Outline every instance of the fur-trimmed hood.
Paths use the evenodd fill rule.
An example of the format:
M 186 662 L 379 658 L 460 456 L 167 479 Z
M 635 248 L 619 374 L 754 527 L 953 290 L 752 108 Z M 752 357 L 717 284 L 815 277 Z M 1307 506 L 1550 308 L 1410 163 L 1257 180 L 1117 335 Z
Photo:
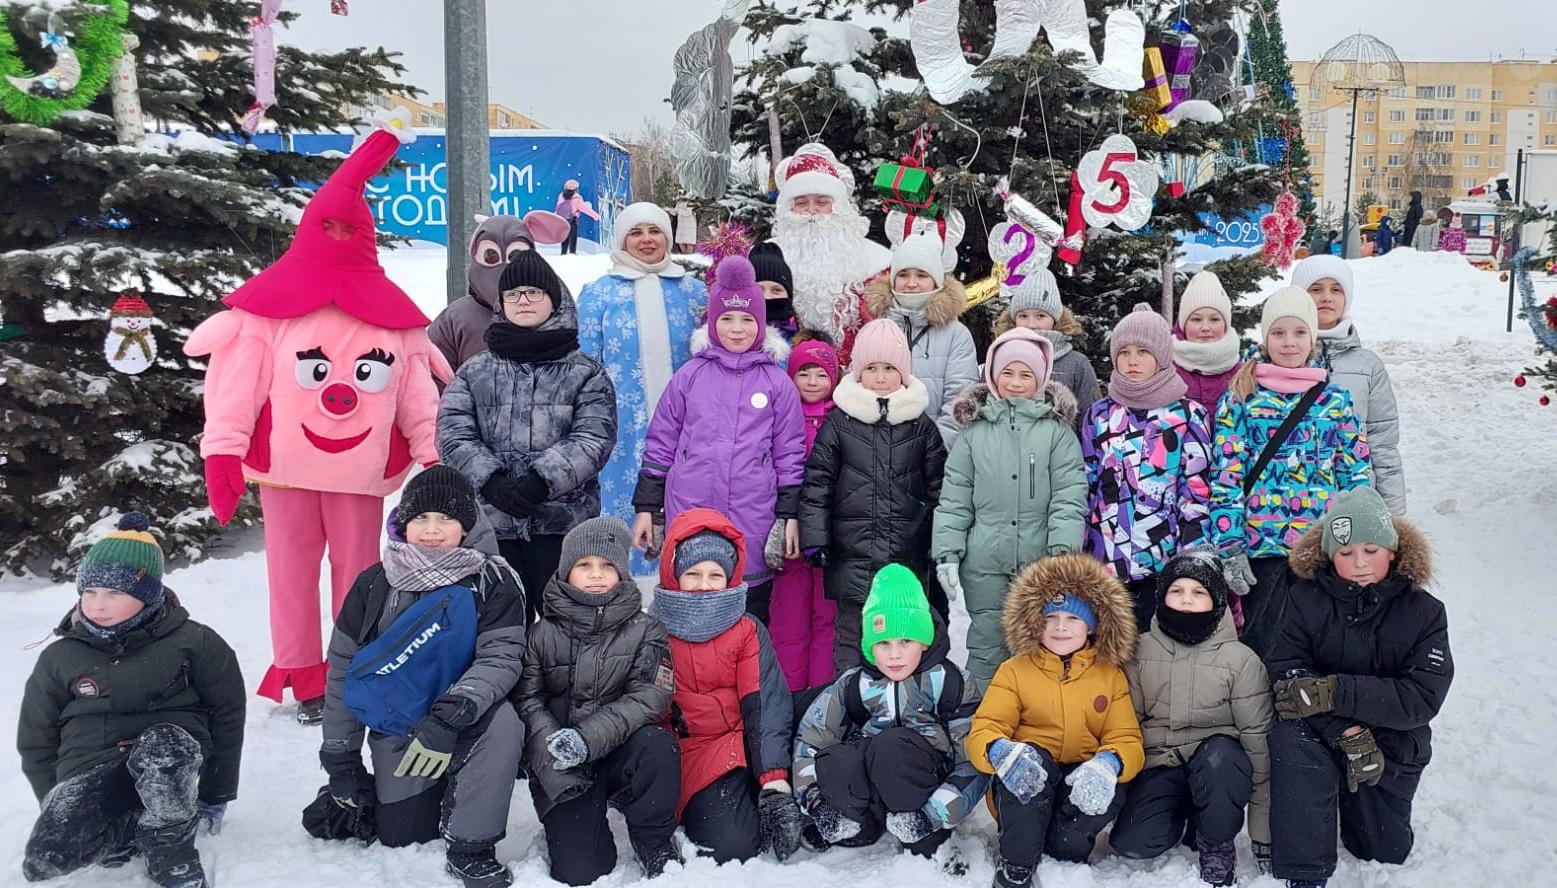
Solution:
M 859 383 L 852 372 L 843 376 L 835 387 L 832 396 L 834 406 L 850 417 L 868 424 L 873 424 L 880 419 L 879 397 Z M 905 387 L 887 396 L 887 420 L 890 425 L 897 425 L 910 421 L 923 414 L 929 403 L 929 396 L 925 384 L 916 377 L 910 376 Z
M 782 368 L 786 365 L 791 349 L 790 345 L 779 330 L 774 325 L 767 325 L 765 329 L 765 334 L 762 346 L 763 351 Z M 712 345 L 707 325 L 700 325 L 694 329 L 690 339 L 691 354 L 696 355 L 708 349 Z
M 1031 654 L 1040 651 L 1044 618 L 1042 609 L 1050 600 L 1061 594 L 1074 594 L 1088 603 L 1096 614 L 1098 625 L 1091 638 L 1099 660 L 1122 667 L 1133 658 L 1137 640 L 1137 630 L 1132 602 L 1126 589 L 1098 560 L 1086 555 L 1074 553 L 1043 558 L 1026 567 L 1012 582 L 1004 603 L 1003 628 L 1006 645 L 1013 655 Z
M 1413 588 L 1423 589 L 1432 581 L 1432 562 L 1430 546 L 1425 535 L 1406 519 L 1396 516 L 1392 520 L 1398 537 L 1397 556 L 1392 572 L 1407 580 Z M 1289 564 L 1294 573 L 1302 579 L 1312 580 L 1322 567 L 1331 562 L 1322 549 L 1323 521 L 1314 524 L 1304 533 L 1289 555 Z
M 945 278 L 943 287 L 927 302 L 923 310 L 924 319 L 933 327 L 942 327 L 957 319 L 967 309 L 967 297 L 963 285 L 948 274 Z M 866 306 L 872 318 L 889 317 L 896 305 L 891 283 L 890 276 L 882 276 L 872 282 L 866 292 Z
M 980 382 L 970 386 L 962 391 L 953 402 L 952 415 L 959 429 L 966 429 L 982 414 L 991 401 L 998 401 L 987 384 Z M 1051 380 L 1045 387 L 1042 400 L 1034 403 L 1039 406 L 1047 407 L 1057 421 L 1068 426 L 1075 426 L 1080 407 L 1075 397 L 1065 385 Z
M 1078 320 L 1068 307 L 1062 310 L 1061 316 L 1057 321 L 1053 329 L 1073 340 L 1080 338 L 1084 331 Z M 993 333 L 997 337 L 1014 328 L 1015 324 L 1013 315 L 1008 308 L 997 316 L 993 325 Z

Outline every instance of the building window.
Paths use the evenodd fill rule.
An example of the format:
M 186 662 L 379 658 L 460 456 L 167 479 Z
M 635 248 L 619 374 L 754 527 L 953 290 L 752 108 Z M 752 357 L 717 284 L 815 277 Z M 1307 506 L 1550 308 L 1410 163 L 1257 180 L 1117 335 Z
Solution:
M 1481 119 L 1481 111 L 1477 110 L 1467 110 L 1464 115 L 1464 120 L 1467 122 L 1479 122 Z
M 1393 176 L 1388 179 L 1388 187 L 1393 190 L 1400 190 L 1403 186 L 1403 181 L 1402 177 L 1397 176 Z
M 1488 144 L 1495 146 L 1501 144 L 1501 135 L 1497 133 L 1490 133 L 1488 139 Z
M 1547 124 L 1557 124 L 1557 111 L 1547 111 L 1544 115 L 1544 122 Z
M 1376 163 L 1376 155 L 1368 155 L 1363 158 L 1363 162 L 1362 166 L 1366 169 L 1371 169 L 1375 167 Z
M 1389 201 L 1388 205 L 1391 210 L 1397 211 L 1402 208 L 1402 203 L 1399 197 L 1392 197 Z
M 1432 121 L 1434 118 L 1434 109 L 1429 107 L 1417 107 L 1415 110 L 1415 120 L 1420 121 Z
M 1462 158 L 1464 165 L 1469 168 L 1475 168 L 1480 166 L 1480 155 L 1476 155 L 1467 155 Z
M 1478 183 L 1475 177 L 1463 177 L 1461 180 L 1462 187 L 1468 189 L 1476 187 Z
M 1496 155 L 1489 155 L 1487 164 L 1488 168 L 1495 169 L 1501 167 L 1501 158 Z
M 1366 178 L 1362 180 L 1362 185 L 1361 187 L 1365 190 L 1372 190 L 1374 186 L 1373 185 L 1374 180 L 1371 178 Z
M 1310 112 L 1308 116 L 1308 126 L 1311 128 L 1317 128 L 1319 125 L 1319 119 L 1320 117 L 1319 112 Z
M 1405 111 L 1397 109 L 1389 111 L 1389 121 L 1396 123 L 1405 121 Z
M 1475 145 L 1480 144 L 1480 133 L 1468 132 L 1464 134 L 1464 144 L 1469 145 Z
M 1557 88 L 1547 87 L 1542 89 L 1542 104 L 1545 105 L 1557 104 Z
M 1388 137 L 1389 144 L 1399 145 L 1405 143 L 1405 133 L 1401 132 L 1391 132 Z
M 1451 108 L 1438 108 L 1436 116 L 1436 120 L 1443 122 L 1455 120 L 1455 109 Z
M 1468 88 L 1466 92 L 1465 98 L 1469 100 L 1481 100 L 1483 92 L 1481 88 Z
M 1376 113 L 1372 111 L 1366 111 L 1363 115 L 1363 123 L 1372 123 L 1376 122 Z
M 1494 102 L 1502 100 L 1502 91 L 1497 89 L 1491 89 L 1490 98 Z
M 1503 112 L 1495 110 L 1490 113 L 1490 122 L 1495 123 L 1499 123 L 1503 121 Z
M 1364 144 L 1370 146 L 1376 144 L 1376 134 L 1372 132 L 1364 133 Z
M 1551 134 L 1546 134 L 1543 138 L 1543 145 L 1548 146 L 1557 145 L 1557 135 Z
M 1447 143 L 1452 144 L 1455 140 L 1453 131 L 1434 131 L 1432 141 L 1435 143 Z
M 1394 88 L 1388 91 L 1388 96 L 1391 98 L 1404 98 L 1406 94 L 1405 86 Z
M 1391 154 L 1387 156 L 1386 165 L 1389 166 L 1400 166 L 1402 162 L 1402 155 L 1396 154 Z
M 1314 86 L 1309 86 L 1309 97 L 1310 101 L 1317 101 L 1321 99 L 1321 88 Z

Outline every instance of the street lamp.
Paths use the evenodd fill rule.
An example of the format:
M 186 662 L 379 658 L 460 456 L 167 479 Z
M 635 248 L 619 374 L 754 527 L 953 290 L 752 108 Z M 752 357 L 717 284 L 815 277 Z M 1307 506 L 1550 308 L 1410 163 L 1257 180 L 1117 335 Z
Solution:
M 1405 84 L 1404 69 L 1392 48 L 1371 35 L 1357 33 L 1342 40 L 1326 51 L 1314 69 L 1310 85 L 1318 90 L 1326 87 L 1351 94 L 1351 117 L 1348 137 L 1345 198 L 1343 203 L 1342 252 L 1345 257 L 1352 221 L 1351 198 L 1358 98 L 1363 93 L 1382 92 Z

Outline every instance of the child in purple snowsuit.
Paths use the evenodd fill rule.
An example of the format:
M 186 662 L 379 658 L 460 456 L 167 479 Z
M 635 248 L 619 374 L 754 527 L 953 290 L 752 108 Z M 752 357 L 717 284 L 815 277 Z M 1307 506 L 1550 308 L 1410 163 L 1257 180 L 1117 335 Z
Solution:
M 805 432 L 799 393 L 784 371 L 762 347 L 766 330 L 763 295 L 750 262 L 736 255 L 719 263 L 710 293 L 707 320 L 709 343 L 674 374 L 653 412 L 633 503 L 638 512 L 633 527 L 634 546 L 646 551 L 652 536 L 654 513 L 663 510 L 667 525 L 686 509 L 709 507 L 729 517 L 750 544 L 766 539 L 776 518 L 785 518 L 785 553 L 790 557 L 798 556 L 798 503 L 806 456 Z M 747 552 L 748 612 L 767 624 L 773 577 L 760 551 Z

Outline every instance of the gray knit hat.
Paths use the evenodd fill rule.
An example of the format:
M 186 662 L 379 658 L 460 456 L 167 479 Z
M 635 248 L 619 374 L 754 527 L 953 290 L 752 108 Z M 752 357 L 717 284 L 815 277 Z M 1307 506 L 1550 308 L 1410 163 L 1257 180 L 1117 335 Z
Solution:
M 1019 311 L 1035 309 L 1044 312 L 1058 322 L 1064 310 L 1063 304 L 1055 276 L 1046 268 L 1036 268 L 1026 274 L 1025 278 L 1017 287 L 1007 287 L 1002 285 L 1001 289 L 1008 299 L 1010 317 L 1014 318 Z
M 694 565 L 704 561 L 711 561 L 719 565 L 724 571 L 727 577 L 733 576 L 737 552 L 733 543 L 728 539 L 713 530 L 703 530 L 685 539 L 677 545 L 673 561 L 674 573 L 679 576 Z
M 629 554 L 631 543 L 631 532 L 625 523 L 618 518 L 603 516 L 589 519 L 579 524 L 565 536 L 561 547 L 558 568 L 559 576 L 565 579 L 568 573 L 579 560 L 589 556 L 596 556 L 606 559 L 615 567 L 621 580 L 630 579 Z
M 1326 556 L 1332 556 L 1341 548 L 1351 545 L 1372 543 L 1392 551 L 1398 550 L 1399 537 L 1388 508 L 1380 495 L 1371 487 L 1362 487 L 1336 493 L 1323 519 L 1322 547 Z

